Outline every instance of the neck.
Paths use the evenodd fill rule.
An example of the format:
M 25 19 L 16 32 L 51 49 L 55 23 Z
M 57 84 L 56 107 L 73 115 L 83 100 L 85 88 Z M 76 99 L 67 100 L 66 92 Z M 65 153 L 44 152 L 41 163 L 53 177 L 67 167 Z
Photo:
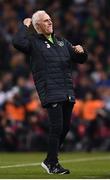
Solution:
M 51 35 L 52 34 L 46 35 L 48 34 L 43 35 L 48 39 Z

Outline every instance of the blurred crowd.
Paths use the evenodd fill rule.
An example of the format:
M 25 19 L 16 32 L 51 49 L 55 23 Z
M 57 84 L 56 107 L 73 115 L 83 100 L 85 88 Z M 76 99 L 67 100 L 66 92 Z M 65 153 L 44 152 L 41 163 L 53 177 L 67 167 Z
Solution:
M 96 150 L 110 150 L 110 20 L 110 1 L 106 0 L 60 0 L 0 0 L 0 151 L 28 151 L 32 150 L 45 151 L 47 147 L 48 139 L 48 115 L 45 109 L 42 109 L 38 95 L 35 89 L 32 76 L 28 64 L 29 59 L 30 58 L 13 48 L 12 41 L 13 36 L 17 31 L 19 26 L 25 17 L 31 17 L 34 12 L 40 9 L 46 10 L 51 16 L 54 22 L 54 30 L 57 35 L 62 36 L 69 40 L 73 45 L 80 44 L 87 48 L 88 52 L 88 62 L 83 65 L 74 65 L 73 70 L 73 83 L 77 100 L 71 116 L 71 128 L 65 140 L 65 143 L 62 150 L 66 151 L 81 150 L 89 151 Z

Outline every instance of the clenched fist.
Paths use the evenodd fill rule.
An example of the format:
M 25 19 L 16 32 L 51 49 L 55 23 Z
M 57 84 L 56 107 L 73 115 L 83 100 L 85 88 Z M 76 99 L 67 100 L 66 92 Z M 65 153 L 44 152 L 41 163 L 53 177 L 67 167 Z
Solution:
M 84 50 L 82 46 L 80 45 L 75 45 L 77 46 L 72 46 L 75 52 L 78 53 L 84 53 Z
M 28 27 L 29 27 L 32 21 L 31 18 L 25 18 L 23 22 L 23 24 L 27 26 Z

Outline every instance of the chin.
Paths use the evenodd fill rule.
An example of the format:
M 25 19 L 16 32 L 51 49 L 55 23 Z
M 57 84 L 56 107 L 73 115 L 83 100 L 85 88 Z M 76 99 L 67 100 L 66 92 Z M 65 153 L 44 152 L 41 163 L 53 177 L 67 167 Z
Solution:
M 54 32 L 52 31 L 49 33 L 52 34 Z
M 53 32 L 52 28 L 51 30 L 48 31 L 48 34 L 52 34 Z
M 53 33 L 53 31 L 50 31 L 46 34 L 49 35 Z

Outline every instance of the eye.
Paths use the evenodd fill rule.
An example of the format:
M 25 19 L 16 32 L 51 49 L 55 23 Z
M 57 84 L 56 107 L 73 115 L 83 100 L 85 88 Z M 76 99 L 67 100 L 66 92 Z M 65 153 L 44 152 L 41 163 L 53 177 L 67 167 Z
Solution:
M 51 19 L 47 19 L 43 21 L 46 22 L 50 22 L 51 21 L 52 23 Z
M 48 22 L 48 20 L 44 20 L 44 22 Z

